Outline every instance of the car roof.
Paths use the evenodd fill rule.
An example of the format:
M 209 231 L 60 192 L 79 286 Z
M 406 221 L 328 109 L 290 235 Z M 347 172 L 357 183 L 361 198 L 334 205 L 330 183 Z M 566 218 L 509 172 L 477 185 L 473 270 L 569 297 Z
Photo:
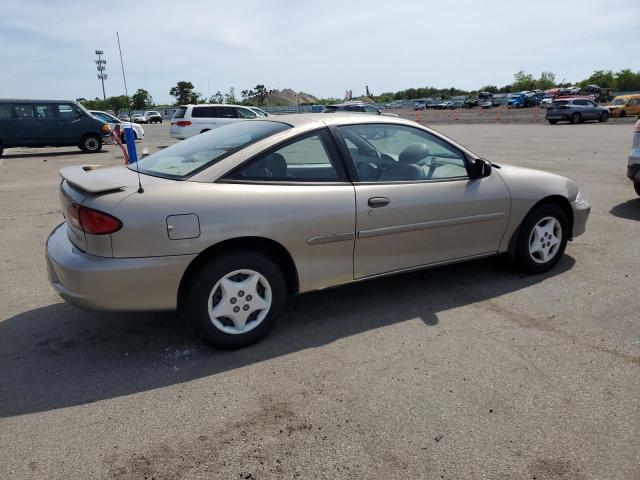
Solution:
M 22 99 L 17 98 L 11 99 L 13 98 L 0 98 L 0 103 L 19 103 L 23 102 L 44 104 L 51 103 L 72 103 L 76 104 L 77 102 L 73 100 L 52 100 L 32 99 L 20 98 Z

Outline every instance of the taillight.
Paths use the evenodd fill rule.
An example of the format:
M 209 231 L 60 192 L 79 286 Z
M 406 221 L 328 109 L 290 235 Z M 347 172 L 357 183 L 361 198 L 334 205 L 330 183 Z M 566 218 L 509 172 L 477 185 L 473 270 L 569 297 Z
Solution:
M 189 126 L 190 126 L 192 122 L 190 121 L 188 121 L 180 120 L 176 122 L 176 125 L 180 127 Z
M 68 221 L 74 226 L 81 229 L 86 233 L 94 235 L 101 235 L 114 233 L 122 228 L 122 221 L 106 213 L 73 203 L 68 206 Z

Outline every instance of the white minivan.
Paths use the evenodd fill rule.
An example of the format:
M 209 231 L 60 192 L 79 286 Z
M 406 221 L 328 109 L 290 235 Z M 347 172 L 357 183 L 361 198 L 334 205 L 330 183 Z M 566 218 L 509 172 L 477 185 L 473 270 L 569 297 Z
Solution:
M 198 105 L 191 105 L 179 106 L 176 110 L 171 120 L 170 137 L 178 139 L 186 139 L 215 128 L 244 119 L 257 118 L 257 113 L 246 107 L 235 105 L 213 104 L 200 104 Z

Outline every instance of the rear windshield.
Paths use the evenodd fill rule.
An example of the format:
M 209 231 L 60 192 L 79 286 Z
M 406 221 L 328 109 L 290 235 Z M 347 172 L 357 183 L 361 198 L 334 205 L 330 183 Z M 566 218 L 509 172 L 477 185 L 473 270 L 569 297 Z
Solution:
M 139 172 L 155 176 L 174 179 L 184 179 L 236 152 L 258 141 L 290 128 L 291 126 L 283 123 L 259 120 L 249 120 L 230 124 L 217 128 L 183 141 L 138 161 Z M 132 170 L 136 167 L 129 166 Z
M 179 118 L 184 118 L 186 110 L 186 107 L 178 107 L 174 113 L 173 117 L 174 119 Z

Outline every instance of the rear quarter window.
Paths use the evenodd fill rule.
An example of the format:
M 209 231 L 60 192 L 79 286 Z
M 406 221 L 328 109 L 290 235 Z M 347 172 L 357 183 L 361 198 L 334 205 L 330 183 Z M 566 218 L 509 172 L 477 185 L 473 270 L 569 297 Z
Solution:
M 174 113 L 173 118 L 175 119 L 184 118 L 187 109 L 185 108 L 187 107 L 179 107 Z

